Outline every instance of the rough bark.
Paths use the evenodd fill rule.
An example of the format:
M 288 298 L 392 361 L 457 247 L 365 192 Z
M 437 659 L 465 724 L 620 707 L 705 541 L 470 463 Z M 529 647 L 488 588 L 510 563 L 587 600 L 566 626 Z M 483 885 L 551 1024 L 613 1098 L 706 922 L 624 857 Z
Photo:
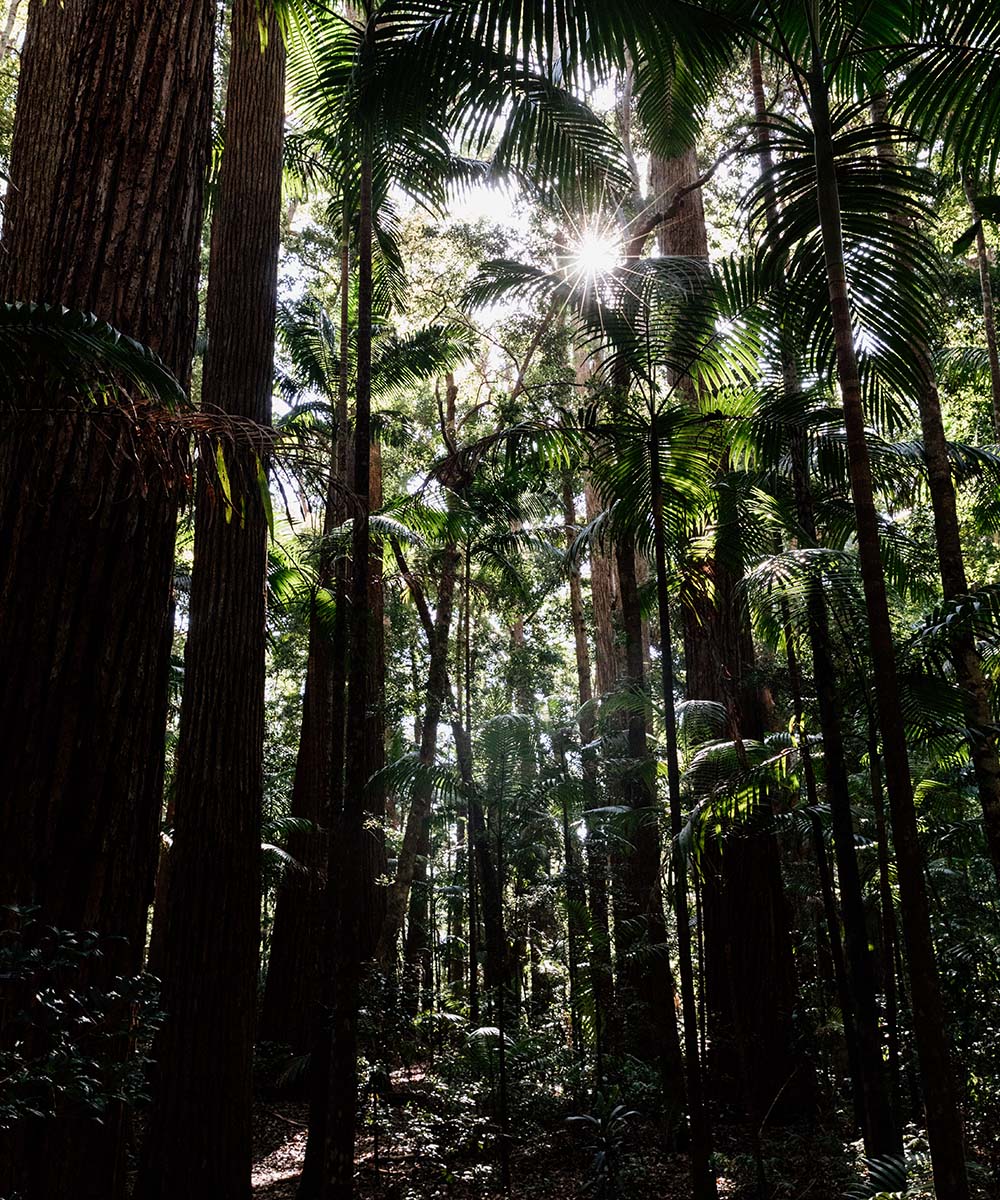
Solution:
M 101 968 L 111 975 L 140 968 L 156 861 L 166 708 L 176 496 L 156 465 L 168 452 L 143 405 L 134 424 L 116 404 L 101 413 L 66 410 L 66 397 L 41 385 L 10 399 L 0 439 L 0 601 L 4 788 L 0 805 L 0 897 L 4 903 L 39 904 L 44 921 L 69 929 L 89 928 L 116 937 Z M 188 382 L 196 323 L 203 180 L 209 145 L 214 4 L 133 0 L 124 21 L 121 0 L 71 0 L 31 6 L 22 57 L 0 262 L 0 297 L 47 302 L 89 310 L 157 350 L 182 383 Z M 16 1185 L 24 1196 L 117 1196 L 123 1185 L 120 1117 L 112 1112 L 103 1127 L 60 1128 L 57 1152 L 41 1131 L 29 1155 L 18 1156 Z
M 145 1200 L 204 1190 L 223 1200 L 250 1196 L 252 1070 L 260 923 L 260 824 L 264 729 L 265 605 L 268 517 L 259 489 L 267 486 L 264 440 L 247 435 L 221 447 L 233 492 L 231 510 L 219 490 L 216 464 L 202 463 L 195 520 L 195 547 L 175 790 L 175 819 L 165 951 L 164 1024 L 157 1041 L 159 1076 L 139 1186 Z M 225 138 L 219 195 L 212 231 L 207 308 L 208 343 L 202 389 L 203 406 L 264 428 L 270 421 L 280 215 L 284 109 L 284 46 L 272 13 L 263 51 L 256 0 L 237 0 L 232 15 Z

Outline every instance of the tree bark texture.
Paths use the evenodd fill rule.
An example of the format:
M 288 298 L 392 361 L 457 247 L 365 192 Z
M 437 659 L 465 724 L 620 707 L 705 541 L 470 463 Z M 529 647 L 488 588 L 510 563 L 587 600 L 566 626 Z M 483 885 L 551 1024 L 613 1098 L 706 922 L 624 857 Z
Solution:
M 157 854 L 171 626 L 171 592 L 176 504 L 169 439 L 150 404 L 90 411 L 42 385 L 12 399 L 0 430 L 0 602 L 4 787 L 0 801 L 0 897 L 4 903 L 39 904 L 44 921 L 115 936 L 100 971 L 111 975 L 140 968 Z M 204 171 L 208 163 L 215 5 L 206 0 L 180 5 L 164 0 L 70 0 L 31 5 L 23 50 L 0 262 L 1 298 L 40 301 L 89 310 L 156 350 L 185 386 L 194 344 Z M 40 1134 L 30 1156 L 18 1160 L 16 1185 L 28 1200 L 56 1195 L 115 1197 L 122 1189 L 120 1122 L 110 1113 L 105 1125 L 59 1130 L 57 1153 Z
M 260 924 L 260 859 L 265 666 L 265 590 L 268 520 L 260 489 L 267 487 L 266 435 L 252 433 L 270 424 L 283 147 L 285 51 L 273 13 L 267 21 L 267 49 L 262 48 L 256 0 L 237 0 L 233 6 L 224 149 L 218 202 L 212 228 L 207 309 L 208 340 L 202 390 L 203 410 L 246 421 L 246 431 L 220 435 L 218 456 L 224 457 L 232 494 L 231 506 L 220 490 L 218 464 L 202 461 L 195 521 L 195 547 L 175 790 L 175 820 L 165 952 L 164 1025 L 157 1041 L 159 1078 L 139 1186 L 143 1200 L 204 1192 L 225 1200 L 250 1196 L 252 1071 Z

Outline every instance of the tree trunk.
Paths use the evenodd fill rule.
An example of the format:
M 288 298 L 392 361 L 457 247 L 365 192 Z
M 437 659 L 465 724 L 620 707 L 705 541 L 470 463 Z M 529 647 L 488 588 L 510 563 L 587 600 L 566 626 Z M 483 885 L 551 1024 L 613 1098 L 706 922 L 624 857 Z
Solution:
M 977 262 L 978 268 L 991 383 L 992 414 L 995 437 L 1000 442 L 1000 353 L 990 272 L 990 265 L 983 224 L 976 211 L 974 191 L 968 178 L 965 182 L 966 193 L 976 227 Z
M 619 1001 L 623 1008 L 629 1049 L 641 1060 L 659 1065 L 666 1105 L 677 1116 L 683 1111 L 683 1081 L 680 1044 L 674 1005 L 675 990 L 666 949 L 667 941 L 661 885 L 661 845 L 655 793 L 646 774 L 651 764 L 647 745 L 646 694 L 641 616 L 637 586 L 635 546 L 631 537 L 621 537 L 616 548 L 626 652 L 626 680 L 633 697 L 628 726 L 629 772 L 625 782 L 626 802 L 635 815 L 628 833 L 630 845 L 624 850 L 620 864 L 620 883 L 615 910 Z
M 385 915 L 376 955 L 383 964 L 389 962 L 395 953 L 397 940 L 401 929 L 425 827 L 430 815 L 432 790 L 429 772 L 435 760 L 439 725 L 449 690 L 447 669 L 455 585 L 460 555 L 456 546 L 450 544 L 444 551 L 430 651 L 430 661 L 419 760 L 425 771 L 417 779 L 405 824 L 403 841 L 399 854 L 395 878 L 387 896 Z
M 91 929 L 113 938 L 93 983 L 140 968 L 157 854 L 166 718 L 177 472 L 176 445 L 159 410 L 140 402 L 133 417 L 117 403 L 99 411 L 66 411 L 66 395 L 39 387 L 11 398 L 0 455 L 0 603 L 4 788 L 0 800 L 0 902 L 39 906 L 42 920 L 66 929 Z M 163 0 L 133 1 L 123 21 L 121 0 L 66 0 L 66 4 L 32 4 L 23 48 L 0 260 L 1 299 L 43 301 L 89 310 L 158 351 L 183 385 L 188 381 L 195 333 L 204 169 L 208 160 L 215 5 L 205 0 L 180 6 Z M 28 1200 L 65 1194 L 106 1199 L 122 1190 L 121 1113 L 112 1110 L 101 1127 L 88 1122 L 31 1132 L 31 1149 L 5 1158 L 14 1173 L 9 1184 Z
M 311 617 L 302 721 L 291 807 L 291 815 L 311 821 L 313 831 L 293 834 L 287 848 L 306 873 L 287 872 L 279 887 L 257 1040 L 285 1043 L 300 1054 L 317 1045 L 318 1031 L 323 1022 L 320 1004 L 328 989 L 326 982 L 331 966 L 324 951 L 329 949 L 327 919 L 330 854 L 337 852 L 333 826 L 342 806 L 345 741 L 346 632 L 346 559 L 326 549 L 319 568 L 318 586 L 334 588 L 333 630 L 327 630 L 314 612 Z M 347 486 L 350 451 L 348 424 L 348 356 L 341 354 L 336 406 L 336 436 L 331 451 L 323 532 L 327 535 L 348 516 L 341 489 Z M 348 345 L 350 329 L 350 233 L 347 220 L 343 220 L 340 262 L 340 346 Z M 322 1088 L 314 1088 L 314 1096 L 327 1094 L 324 1068 Z
M 919 373 L 917 399 L 934 524 L 934 540 L 945 601 L 968 594 L 968 589 L 952 473 L 935 372 L 928 344 L 913 338 L 910 345 Z M 995 875 L 1000 885 L 1000 761 L 998 757 L 996 724 L 983 671 L 982 659 L 972 633 L 960 633 L 951 640 L 950 655 L 964 696 L 970 755 L 980 796 L 987 845 Z M 981 268 L 985 262 L 984 304 L 995 410 L 1000 413 L 1000 372 L 985 247 L 980 221 L 977 234 Z M 886 106 L 884 94 L 872 99 L 872 117 L 876 128 L 886 127 Z M 896 162 L 895 148 L 888 139 L 877 148 L 880 160 L 891 166 Z
M 3 31 L 0 35 L 0 64 L 15 47 L 15 38 L 14 29 L 20 7 L 21 0 L 9 0 L 9 5 Z
M 869 1158 L 902 1155 L 901 1127 L 893 1111 L 882 1055 L 874 963 L 869 945 L 837 691 L 837 677 L 825 598 L 817 581 L 808 584 L 807 615 L 824 753 L 826 792 L 832 815 L 833 835 L 847 952 L 846 977 L 849 994 L 842 998 L 845 1034 L 856 1097 L 860 1099 L 859 1118 Z M 793 491 L 799 523 L 808 538 L 817 540 L 806 449 L 800 431 L 792 431 L 791 463 Z M 773 165 L 759 51 L 755 46 L 752 56 L 752 82 L 760 143 L 761 170 L 767 178 Z M 789 331 L 782 329 L 783 383 L 787 393 L 794 395 L 801 389 Z M 789 666 L 797 718 L 801 724 L 801 687 L 793 642 L 788 638 Z M 835 974 L 839 985 L 845 972 L 838 928 L 831 926 L 830 935 Z M 817 824 L 817 851 L 824 901 L 827 905 L 826 854 Z M 767 184 L 767 222 L 772 226 L 779 220 L 778 203 L 772 183 Z M 810 764 L 807 768 L 813 792 L 815 787 Z
M 343 810 L 340 822 L 334 923 L 335 947 L 328 1106 L 322 1140 L 326 1167 L 322 1200 L 354 1200 L 354 1159 L 358 1086 L 357 1063 L 358 1014 L 360 999 L 362 911 L 367 772 L 370 740 L 377 735 L 368 656 L 372 645 L 368 605 L 370 537 L 369 508 L 371 445 L 372 251 L 373 240 L 372 161 L 367 151 L 361 161 L 357 359 L 354 446 L 352 569 L 350 595 L 346 761 Z
M 373 778 L 385 768 L 385 700 L 384 691 L 386 627 L 383 575 L 383 537 L 377 536 L 370 539 L 368 597 L 369 619 L 369 693 L 371 707 L 370 722 L 371 735 L 366 748 L 368 756 L 366 767 L 365 808 L 366 817 L 363 846 L 363 888 L 360 945 L 361 962 L 366 963 L 373 959 L 383 924 L 387 902 L 387 891 L 380 881 L 387 873 L 387 856 L 384 832 L 386 809 L 385 788 Z M 381 509 L 383 502 L 381 444 L 374 439 L 371 446 L 369 490 L 369 512 Z
M 596 1009 L 595 1032 L 598 1081 L 601 1075 L 604 1049 L 618 1051 L 621 1047 L 621 1014 L 615 1001 L 611 949 L 610 903 L 608 890 L 609 858 L 606 832 L 602 818 L 594 816 L 587 821 L 586 853 L 588 906 L 591 926 L 591 973 Z M 600 696 L 608 695 L 616 689 L 620 673 L 619 653 L 615 638 L 614 615 L 617 605 L 617 579 L 613 560 L 596 544 L 592 549 L 590 579 L 595 631 L 595 668 L 597 689 Z M 586 765 L 592 806 L 600 806 L 597 756 Z M 594 488 L 588 481 L 585 486 L 586 519 L 590 522 L 599 514 L 601 506 Z M 581 737 L 586 727 L 592 740 L 597 723 L 592 717 L 588 725 L 581 724 Z
M 705 1100 L 699 1045 L 686 857 L 679 843 L 683 826 L 674 689 L 673 646 L 670 620 L 660 450 L 654 415 L 650 443 L 650 476 L 660 643 L 661 695 L 665 725 L 675 913 L 684 1034 L 684 1077 L 690 1135 L 692 1194 L 695 1200 L 713 1200 L 717 1195 L 716 1179 L 711 1164 L 712 1138 Z
M 936 1189 L 941 1196 L 962 1200 L 968 1196 L 962 1128 L 949 1058 L 944 1009 L 935 960 L 899 693 L 893 639 L 880 552 L 878 520 L 875 507 L 860 380 L 851 317 L 849 289 L 846 277 L 838 184 L 830 118 L 826 66 L 816 42 L 808 83 L 815 141 L 818 210 L 823 241 L 836 351 L 836 365 L 844 412 L 848 461 L 857 528 L 857 543 L 866 604 L 889 801 L 896 851 L 904 930 L 913 984 L 914 1026 L 922 1073 L 926 1084 L 928 1131 Z
M 264 730 L 265 602 L 268 520 L 260 491 L 268 485 L 265 441 L 245 434 L 233 444 L 219 442 L 233 490 L 233 511 L 228 510 L 215 484 L 215 466 L 202 462 L 195 522 L 195 548 L 175 791 L 176 812 L 165 950 L 164 1025 L 155 1049 L 160 1072 L 139 1187 L 145 1200 L 204 1190 L 223 1200 L 250 1196 L 252 1071 L 260 926 L 260 821 Z M 284 45 L 272 13 L 269 20 L 267 49 L 263 51 L 256 0 L 237 0 L 232 12 L 230 65 L 226 104 L 226 135 L 218 205 L 213 222 L 207 308 L 208 343 L 202 389 L 203 407 L 264 427 L 270 422 L 279 238 L 284 111 Z
M 777 844 L 763 811 L 727 838 L 724 846 L 710 847 L 702 887 L 705 946 L 705 997 L 709 1029 L 708 1079 L 716 1096 L 732 1100 L 745 1080 L 746 1104 L 758 1120 L 797 1117 L 814 1103 L 813 1075 L 796 1044 L 792 1018 L 798 999 L 793 954 Z M 739 590 L 741 567 L 718 557 L 705 564 L 715 596 L 694 590 L 686 599 L 683 630 L 686 692 L 689 699 L 713 700 L 726 708 L 733 740 L 764 736 L 763 702 L 754 680 L 756 665 L 748 618 Z M 658 231 L 660 252 L 707 260 L 709 254 L 701 189 L 685 192 L 670 219 Z M 672 159 L 651 159 L 651 185 L 656 195 L 668 198 L 699 177 L 694 147 Z M 718 525 L 736 520 L 721 493 Z M 739 997 L 742 1012 L 734 1011 L 733 996 Z

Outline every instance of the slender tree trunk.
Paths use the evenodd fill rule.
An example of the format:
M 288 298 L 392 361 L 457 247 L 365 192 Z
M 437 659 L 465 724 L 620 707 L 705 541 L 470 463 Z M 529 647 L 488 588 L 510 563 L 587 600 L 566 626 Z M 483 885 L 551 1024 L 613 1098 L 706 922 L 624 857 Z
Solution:
M 977 262 L 979 275 L 984 323 L 990 373 L 993 427 L 996 439 L 1000 442 L 1000 345 L 998 341 L 994 301 L 990 276 L 990 264 L 983 223 L 976 210 L 974 191 L 970 180 L 966 179 L 965 188 L 976 229 Z
M 14 29 L 20 7 L 21 0 L 9 0 L 9 6 L 7 10 L 7 15 L 2 34 L 0 34 L 0 64 L 15 47 L 15 36 Z
M 874 1158 L 902 1154 L 901 1130 L 892 1108 L 883 1061 L 873 956 L 869 944 L 837 692 L 837 677 L 825 600 L 819 584 L 810 582 L 807 603 L 808 622 L 824 752 L 826 793 L 830 805 L 847 954 L 846 975 L 849 993 L 842 998 L 845 1033 L 854 1086 L 861 1099 L 859 1117 L 868 1156 Z M 752 55 L 752 83 L 760 144 L 760 161 L 767 188 L 767 221 L 773 228 L 779 220 L 778 204 L 770 174 L 773 165 L 759 51 L 755 45 Z M 798 519 L 806 535 L 815 541 L 816 529 L 808 473 L 807 451 L 800 433 L 794 430 L 791 452 L 793 489 Z M 800 382 L 787 328 L 782 330 L 783 383 L 789 395 L 800 392 Z M 788 641 L 789 665 L 797 717 L 801 728 L 802 704 L 798 665 L 789 631 Z M 845 972 L 838 927 L 830 924 L 831 949 L 838 985 Z M 826 870 L 826 854 L 818 829 L 817 852 L 822 877 Z M 807 750 L 804 746 L 811 788 L 816 789 Z M 822 880 L 825 904 L 828 884 Z
M 345 559 L 327 546 L 321 559 L 316 586 L 334 591 L 333 630 L 320 620 L 314 608 L 310 620 L 307 667 L 300 734 L 290 815 L 310 821 L 312 830 L 291 835 L 288 850 L 305 871 L 286 871 L 278 890 L 267 973 L 258 1028 L 258 1040 L 288 1044 L 297 1054 L 315 1046 L 323 985 L 324 950 L 327 946 L 325 912 L 331 822 L 341 803 L 343 783 L 346 645 Z M 346 516 L 341 489 L 346 486 L 349 453 L 348 414 L 348 359 L 342 354 L 335 408 L 337 430 L 331 448 L 323 531 L 326 538 Z M 340 313 L 339 346 L 349 344 L 350 259 L 349 228 L 344 220 L 340 258 Z
M 325 1133 L 326 1169 L 324 1200 L 354 1200 L 354 1163 L 358 1091 L 357 1048 L 361 966 L 361 900 L 364 883 L 363 862 L 365 799 L 370 740 L 376 735 L 368 658 L 371 646 L 370 615 L 368 610 L 370 537 L 369 508 L 371 446 L 372 261 L 373 236 L 372 163 L 369 152 L 362 155 L 360 197 L 358 321 L 354 450 L 352 571 L 350 595 L 346 765 L 343 813 L 340 825 L 339 885 L 337 889 L 335 982 L 333 999 L 329 1099 Z
M 945 601 L 968 594 L 968 589 L 952 473 L 934 366 L 928 345 L 914 338 L 910 345 L 919 373 L 917 396 L 934 527 L 934 540 Z M 961 633 L 951 640 L 951 658 L 964 696 L 970 753 L 980 797 L 987 845 L 995 875 L 1000 885 L 1000 760 L 998 756 L 996 724 L 983 671 L 982 659 L 972 633 Z M 1000 369 L 982 225 L 979 221 L 978 238 L 981 271 L 985 262 L 983 301 L 989 350 L 995 414 L 1000 411 Z M 884 95 L 875 96 L 872 103 L 873 121 L 877 129 L 886 127 L 886 104 Z M 877 149 L 880 160 L 890 166 L 896 165 L 895 147 L 886 139 Z M 907 273 L 905 263 L 899 270 Z
M 0 904 L 38 905 L 41 919 L 63 929 L 91 929 L 112 938 L 91 978 L 99 986 L 141 967 L 157 855 L 172 614 L 170 592 L 179 470 L 176 440 L 161 412 L 139 401 L 133 415 L 116 403 L 99 412 L 41 384 L 11 398 L 0 443 L 0 650 L 3 789 L 0 798 Z M 92 311 L 156 350 L 186 386 L 195 336 L 204 168 L 208 159 L 215 4 L 202 0 L 181 6 L 162 0 L 134 1 L 124 22 L 120 0 L 66 0 L 66 4 L 31 4 L 24 43 L 0 256 L 0 299 L 49 302 Z M 34 1200 L 60 1195 L 114 1198 L 124 1189 L 122 1112 L 113 1106 L 101 1127 L 87 1120 L 32 1127 L 11 1155 L 0 1145 L 0 1189 Z
M 697 1004 L 695 990 L 686 858 L 680 844 L 683 823 L 674 690 L 673 649 L 670 619 L 659 439 L 653 414 L 650 443 L 650 474 L 659 628 L 662 706 L 665 724 L 675 912 L 684 1035 L 684 1074 L 690 1137 L 693 1200 L 713 1200 L 717 1193 L 715 1176 L 711 1166 L 712 1136 L 706 1107 L 699 1049 Z
M 601 817 L 588 819 L 586 845 L 588 902 L 591 930 L 592 984 L 595 996 L 597 1077 L 600 1082 L 604 1049 L 618 1051 L 621 1047 L 621 1013 L 615 1001 L 611 949 L 610 903 L 608 890 L 609 858 L 606 830 Z M 613 561 L 598 545 L 591 550 L 591 595 L 594 613 L 596 682 L 599 695 L 606 696 L 616 689 L 620 673 L 619 654 L 615 636 L 614 615 L 617 605 L 617 578 Z M 592 807 L 599 807 L 598 761 L 595 757 L 586 763 Z M 600 513 L 601 505 L 593 487 L 588 481 L 585 487 L 586 518 L 591 521 Z M 596 731 L 596 722 L 592 719 L 587 727 L 591 741 Z M 617 781 L 606 780 L 610 788 L 617 789 Z
M 387 873 L 387 855 L 384 831 L 386 800 L 384 787 L 375 777 L 385 768 L 385 700 L 384 691 L 386 628 L 383 571 L 384 546 L 381 535 L 370 538 L 368 593 L 369 625 L 369 657 L 370 737 L 367 745 L 366 784 L 364 797 L 366 817 L 363 844 L 363 890 L 361 916 L 360 955 L 363 963 L 372 962 L 384 922 L 387 900 L 386 888 L 379 882 Z M 379 440 L 372 440 L 369 479 L 369 512 L 381 509 L 383 502 L 381 447 Z
M 175 791 L 176 812 L 166 939 L 165 1022 L 156 1046 L 160 1075 L 138 1190 L 148 1200 L 205 1190 L 222 1200 L 250 1196 L 252 1068 L 260 925 L 260 822 L 264 728 L 265 581 L 268 520 L 259 490 L 267 485 L 267 456 L 262 437 L 223 448 L 236 511 L 226 511 L 209 464 L 202 463 L 195 523 L 195 548 Z M 262 50 L 256 0 L 238 0 L 233 8 L 226 113 L 226 140 L 218 205 L 213 223 L 207 313 L 209 337 L 202 391 L 205 411 L 221 410 L 262 428 L 270 422 L 280 211 L 284 108 L 284 45 L 272 14 L 268 22 L 268 45 Z
M 836 350 L 836 363 L 845 420 L 848 461 L 857 527 L 857 543 L 870 630 L 870 640 L 899 880 L 904 930 L 913 983 L 914 1024 L 921 1069 L 926 1083 L 928 1130 L 935 1182 L 939 1195 L 961 1200 L 968 1196 L 962 1126 L 949 1057 L 944 1010 L 934 953 L 896 670 L 895 654 L 883 571 L 860 380 L 851 321 L 849 286 L 846 277 L 838 184 L 831 127 L 825 63 L 815 42 L 808 89 L 815 140 L 818 209 L 825 257 Z
M 419 759 L 425 771 L 416 781 L 399 854 L 395 878 L 387 896 L 385 916 L 376 954 L 382 963 L 388 963 L 394 955 L 408 901 L 425 828 L 430 815 L 432 792 L 429 771 L 435 760 L 439 725 L 449 690 L 447 670 L 455 586 L 459 562 L 459 551 L 453 543 L 444 550 L 430 650 L 430 662 Z
M 323 910 L 319 920 L 323 938 L 319 954 L 320 1003 L 313 1012 L 310 1076 L 309 1132 L 298 1194 L 299 1200 L 313 1200 L 321 1195 L 324 1184 L 326 1124 L 330 1100 L 330 1074 L 334 990 L 341 982 L 337 968 L 338 942 L 338 897 L 343 849 L 340 834 L 345 794 L 347 747 L 347 669 L 349 560 L 341 555 L 334 566 L 335 606 L 328 677 L 330 690 L 331 742 L 329 757 L 327 850 Z M 337 433 L 328 494 L 328 508 L 343 519 L 355 511 L 334 484 L 335 477 L 346 488 L 354 469 L 349 428 L 349 355 L 340 354 L 337 402 Z M 350 274 L 351 210 L 345 197 L 341 239 L 340 346 L 348 346 L 350 331 Z

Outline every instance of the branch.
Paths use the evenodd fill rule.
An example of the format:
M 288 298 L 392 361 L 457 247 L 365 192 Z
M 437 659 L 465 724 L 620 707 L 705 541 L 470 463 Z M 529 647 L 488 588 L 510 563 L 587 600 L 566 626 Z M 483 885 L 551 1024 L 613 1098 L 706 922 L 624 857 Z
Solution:
M 640 256 L 646 239 L 661 225 L 674 218 L 680 210 L 681 204 L 686 196 L 702 187 L 709 182 L 721 165 L 743 149 L 748 139 L 744 137 L 732 146 L 720 153 L 704 173 L 690 183 L 676 188 L 665 209 L 648 214 L 627 240 L 627 257 L 636 258 Z
M 420 583 L 410 571 L 398 539 L 394 536 L 389 539 L 395 560 L 401 575 L 412 595 L 423 627 L 428 640 L 429 647 L 433 648 L 435 637 L 434 625 L 424 591 Z

